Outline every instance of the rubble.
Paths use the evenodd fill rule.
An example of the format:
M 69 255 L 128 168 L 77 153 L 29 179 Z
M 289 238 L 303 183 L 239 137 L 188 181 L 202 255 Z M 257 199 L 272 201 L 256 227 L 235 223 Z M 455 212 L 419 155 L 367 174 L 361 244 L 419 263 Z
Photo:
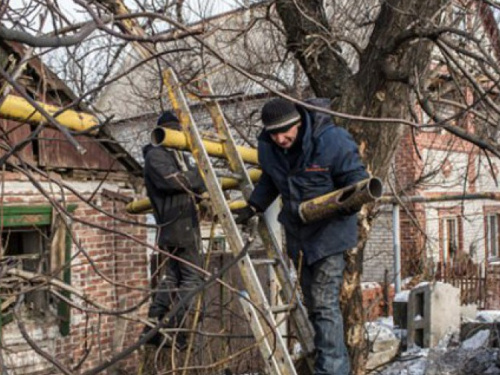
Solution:
M 500 311 L 479 311 L 475 320 L 471 322 L 471 315 L 467 314 L 460 333 L 448 331 L 434 348 L 425 349 L 415 346 L 409 350 L 395 354 L 391 361 L 384 366 L 382 360 L 374 366 L 370 366 L 371 374 L 384 375 L 494 375 L 500 375 L 500 354 L 498 332 Z M 387 319 L 383 322 L 377 322 L 367 325 L 368 337 L 374 348 L 370 353 L 368 363 L 372 364 L 370 357 L 377 358 L 375 348 L 384 348 L 383 344 L 376 344 L 377 340 L 383 343 L 394 333 L 394 337 L 405 337 L 398 331 L 406 331 L 391 329 Z M 466 335 L 462 332 L 466 326 Z

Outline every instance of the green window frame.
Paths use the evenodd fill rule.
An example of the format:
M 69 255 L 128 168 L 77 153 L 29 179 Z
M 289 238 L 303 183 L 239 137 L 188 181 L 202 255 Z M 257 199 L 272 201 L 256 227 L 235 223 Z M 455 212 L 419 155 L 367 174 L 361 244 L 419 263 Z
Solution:
M 6 228 L 48 226 L 52 225 L 53 211 L 53 207 L 49 205 L 26 206 L 12 205 L 2 205 L 0 208 L 0 228 Z M 71 308 L 65 301 L 60 300 L 57 306 L 57 315 L 60 322 L 59 326 L 59 330 L 62 336 L 67 336 L 70 331 L 70 318 Z M 71 249 L 72 243 L 71 230 L 66 231 L 64 242 L 65 244 L 63 264 L 67 265 L 63 268 L 62 279 L 64 283 L 71 285 L 71 267 L 67 264 L 71 258 Z M 11 322 L 13 318 L 11 314 L 3 315 L 0 310 L 0 332 L 5 324 Z M 71 213 L 77 209 L 77 204 L 71 204 L 66 207 L 67 211 Z M 69 300 L 71 298 L 69 291 L 64 290 L 60 293 Z M 0 297 L 0 304 L 2 302 Z

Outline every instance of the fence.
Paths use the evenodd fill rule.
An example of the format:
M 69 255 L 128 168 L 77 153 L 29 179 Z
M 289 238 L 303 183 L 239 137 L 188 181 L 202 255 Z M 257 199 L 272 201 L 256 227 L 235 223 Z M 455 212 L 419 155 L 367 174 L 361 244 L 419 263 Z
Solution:
M 460 289 L 461 301 L 461 305 L 470 304 L 477 304 L 479 309 L 485 309 L 487 306 L 487 268 L 482 264 L 474 264 L 471 262 L 464 263 L 451 261 L 447 263 L 441 263 L 437 266 L 439 271 L 436 276 L 436 280 L 448 283 Z

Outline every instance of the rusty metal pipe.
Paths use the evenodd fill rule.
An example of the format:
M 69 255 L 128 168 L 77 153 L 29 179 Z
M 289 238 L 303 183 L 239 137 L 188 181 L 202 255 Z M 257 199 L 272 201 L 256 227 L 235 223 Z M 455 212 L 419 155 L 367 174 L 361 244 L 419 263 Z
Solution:
M 151 132 L 150 137 L 151 143 L 155 146 L 163 145 L 162 146 L 190 151 L 190 149 L 187 138 L 183 132 L 165 128 L 163 127 L 156 127 Z M 219 142 L 207 140 L 202 140 L 209 155 L 221 158 L 226 158 L 224 147 L 224 143 L 220 141 Z M 249 147 L 237 146 L 237 149 L 243 160 L 243 161 L 251 164 L 258 165 L 258 161 L 257 150 Z
M 383 188 L 382 180 L 373 177 L 361 181 L 355 184 L 312 199 L 301 203 L 299 207 L 299 214 L 303 223 L 309 223 L 329 218 L 335 215 L 339 209 L 359 210 L 363 204 L 375 201 L 382 196 Z

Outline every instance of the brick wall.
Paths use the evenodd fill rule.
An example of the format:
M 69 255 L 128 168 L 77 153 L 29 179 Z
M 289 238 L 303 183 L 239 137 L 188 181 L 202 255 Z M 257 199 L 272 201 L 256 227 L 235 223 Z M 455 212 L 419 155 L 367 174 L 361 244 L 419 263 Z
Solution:
M 387 316 L 392 316 L 392 303 L 395 293 L 394 284 L 389 285 L 373 282 L 366 283 L 362 283 L 363 309 L 364 307 L 366 321 L 373 321 L 380 317 Z
M 144 318 L 149 300 L 145 299 L 145 290 L 148 286 L 146 245 L 146 228 L 133 223 L 128 223 L 106 214 L 106 213 L 129 220 L 140 220 L 144 218 L 127 216 L 125 212 L 125 203 L 106 198 L 98 192 L 91 201 L 100 209 L 94 208 L 72 195 L 65 195 L 66 201 L 77 204 L 72 221 L 72 231 L 75 241 L 71 249 L 71 286 L 84 294 L 86 301 L 76 297 L 72 299 L 76 307 L 71 308 L 69 334 L 64 338 L 58 330 L 59 322 L 49 318 L 50 314 L 44 319 L 32 319 L 25 317 L 28 332 L 47 353 L 75 372 L 91 368 L 109 359 L 115 354 L 136 341 L 143 324 L 132 321 L 126 321 L 108 312 L 119 310 L 127 310 L 127 314 L 135 319 Z M 20 336 L 16 324 L 13 322 L 4 326 L 2 336 L 4 347 L 4 353 L 15 352 L 19 356 L 7 362 L 12 373 L 28 374 L 52 367 L 31 349 Z M 21 178 L 14 182 L 7 184 L 3 197 L 3 205 L 13 204 L 30 206 L 51 204 L 28 183 L 24 183 Z M 137 365 L 137 351 L 125 360 L 119 363 L 119 367 L 134 372 Z M 89 197 L 98 184 L 78 182 L 83 197 Z M 128 189 L 117 189 L 123 194 L 132 194 Z M 114 187 L 107 184 L 103 187 L 110 189 Z M 19 357 L 20 349 L 24 355 Z

